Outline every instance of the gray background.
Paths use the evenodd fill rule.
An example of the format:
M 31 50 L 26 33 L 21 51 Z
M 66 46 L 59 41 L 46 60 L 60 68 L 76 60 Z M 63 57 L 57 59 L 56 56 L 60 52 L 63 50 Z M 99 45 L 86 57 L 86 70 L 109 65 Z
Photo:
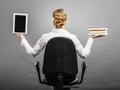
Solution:
M 64 8 L 66 11 L 68 15 L 68 19 L 69 21 L 67 25 L 66 24 L 66 29 L 72 33 L 76 34 L 84 47 L 88 39 L 88 32 L 87 30 L 89 26 L 109 27 L 108 28 L 108 36 L 101 38 L 95 40 L 92 49 L 90 56 L 86 59 L 88 66 L 86 72 L 84 81 L 82 85 L 80 86 L 81 90 L 119 90 L 120 88 L 119 83 L 120 85 L 120 58 L 119 60 L 120 52 L 120 42 L 119 38 L 120 28 L 120 10 L 119 12 L 120 4 L 120 0 L 0 0 L 0 90 L 50 90 L 53 88 L 43 85 L 39 84 L 37 74 L 34 65 L 35 61 L 40 60 L 42 61 L 43 55 L 43 51 L 34 61 L 33 58 L 26 53 L 24 48 L 20 46 L 20 41 L 16 36 L 12 34 L 12 30 L 13 14 L 14 12 L 19 13 L 27 13 L 29 14 L 28 29 L 28 33 L 26 36 L 31 46 L 35 46 L 34 45 L 39 37 L 44 33 L 49 32 L 53 28 L 52 23 L 52 13 L 54 9 L 60 8 Z M 84 59 L 78 58 L 79 60 L 79 69 L 80 67 L 80 61 Z M 75 90 L 79 90 L 77 89 L 72 89 Z

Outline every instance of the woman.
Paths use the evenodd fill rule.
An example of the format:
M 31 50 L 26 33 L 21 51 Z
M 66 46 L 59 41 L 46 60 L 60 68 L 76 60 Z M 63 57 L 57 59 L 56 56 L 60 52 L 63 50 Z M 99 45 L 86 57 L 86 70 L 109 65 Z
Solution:
M 85 47 L 83 49 L 83 47 L 78 39 L 75 35 L 68 32 L 64 27 L 67 21 L 67 16 L 64 10 L 65 9 L 58 9 L 54 11 L 53 14 L 53 25 L 56 27 L 50 32 L 42 35 L 41 38 L 40 37 L 33 48 L 29 45 L 29 44 L 24 35 L 20 33 L 16 34 L 21 40 L 21 45 L 25 48 L 27 53 L 35 57 L 37 55 L 44 49 L 47 43 L 51 38 L 58 37 L 66 37 L 72 40 L 75 46 L 77 54 L 83 58 L 85 58 L 90 54 L 91 48 L 93 41 L 94 37 L 95 38 L 101 37 L 99 35 L 97 36 L 90 36 Z
M 76 52 L 79 53 L 77 54 L 83 58 L 86 58 L 90 53 L 91 48 L 93 41 L 94 37 L 95 38 L 101 37 L 99 35 L 97 36 L 90 36 L 85 47 L 83 49 L 83 47 L 80 42 L 76 36 L 70 33 L 65 29 L 64 28 L 65 25 L 67 21 L 67 16 L 64 10 L 65 9 L 58 9 L 54 11 L 53 14 L 53 25 L 56 27 L 49 33 L 43 34 L 39 40 L 38 38 L 38 40 L 34 47 L 32 48 L 27 41 L 24 35 L 20 33 L 16 34 L 21 40 L 21 45 L 25 48 L 27 53 L 35 57 L 37 55 L 44 49 L 47 43 L 51 38 L 56 37 L 67 37 L 71 39 L 74 43 L 76 48 Z

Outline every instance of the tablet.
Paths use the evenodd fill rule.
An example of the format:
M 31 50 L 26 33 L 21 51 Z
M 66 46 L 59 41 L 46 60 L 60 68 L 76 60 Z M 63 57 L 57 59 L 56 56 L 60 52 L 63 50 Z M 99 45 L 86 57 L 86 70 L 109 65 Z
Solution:
M 14 13 L 13 16 L 13 32 L 14 34 L 18 33 L 27 34 L 27 28 L 28 18 L 28 14 L 18 13 Z

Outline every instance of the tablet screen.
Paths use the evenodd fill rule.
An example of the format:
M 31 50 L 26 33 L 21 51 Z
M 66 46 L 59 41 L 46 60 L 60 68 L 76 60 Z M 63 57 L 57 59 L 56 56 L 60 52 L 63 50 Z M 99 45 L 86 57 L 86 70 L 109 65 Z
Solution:
M 28 14 L 14 13 L 14 15 L 13 19 L 14 17 L 13 22 L 13 33 L 20 33 L 27 34 L 27 22 Z

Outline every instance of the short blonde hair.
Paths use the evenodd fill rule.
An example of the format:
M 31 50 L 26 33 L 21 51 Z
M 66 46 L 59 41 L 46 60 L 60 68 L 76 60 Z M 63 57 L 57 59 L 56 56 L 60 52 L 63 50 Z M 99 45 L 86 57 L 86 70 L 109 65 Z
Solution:
M 57 28 L 61 28 L 65 25 L 67 18 L 67 16 L 64 10 L 65 9 L 56 9 L 55 11 L 54 9 L 53 16 L 54 21 L 53 19 L 53 25 Z

